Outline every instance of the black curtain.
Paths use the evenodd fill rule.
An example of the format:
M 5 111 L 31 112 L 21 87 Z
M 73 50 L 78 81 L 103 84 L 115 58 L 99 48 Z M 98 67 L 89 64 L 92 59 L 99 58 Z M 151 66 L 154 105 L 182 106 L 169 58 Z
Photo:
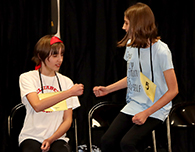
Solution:
M 120 2 L 116 0 L 104 1 L 106 0 L 92 1 L 87 0 L 79 1 L 62 1 L 61 10 L 61 15 L 62 21 L 61 25 L 62 29 L 61 34 L 63 39 L 66 46 L 66 50 L 64 57 L 64 62 L 60 72 L 70 77 L 76 83 L 83 83 L 85 87 L 84 94 L 80 98 L 82 106 L 75 111 L 78 116 L 78 137 L 81 144 L 87 144 L 88 138 L 87 134 L 88 130 L 87 115 L 91 107 L 98 102 L 105 100 L 115 102 L 125 102 L 125 90 L 116 93 L 102 98 L 95 98 L 92 88 L 96 85 L 107 85 L 116 81 L 124 77 L 126 72 L 126 63 L 123 62 L 124 48 L 119 52 L 116 47 L 117 40 L 119 35 L 118 28 L 121 29 L 123 22 L 123 12 L 125 8 Z M 119 25 L 117 21 L 120 13 L 121 19 Z M 121 64 L 117 64 L 118 61 Z
M 0 132 L 1 142 L 0 151 L 4 152 L 11 151 L 7 148 L 10 148 L 7 135 L 7 119 L 10 112 L 13 107 L 17 104 L 21 102 L 20 98 L 19 83 L 19 75 L 24 72 L 34 69 L 34 63 L 30 62 L 33 54 L 34 46 L 39 38 L 47 34 L 50 30 L 50 14 L 51 6 L 49 1 L 43 1 L 11 0 L 9 1 L 1 1 L 0 4 L 0 38 L 1 70 L 0 79 L 1 77 L 0 86 L 0 116 L 1 128 Z
M 68 0 L 61 0 L 61 36 L 66 46 L 66 51 L 64 57 L 64 61 L 60 71 L 63 74 L 71 78 L 76 83 L 83 83 L 86 87 L 83 95 L 79 97 L 82 106 L 74 111 L 78 119 L 78 126 L 79 144 L 87 144 L 88 138 L 87 113 L 94 104 L 104 100 L 117 103 L 125 103 L 125 96 L 126 90 L 122 90 L 101 98 L 95 98 L 92 90 L 95 85 L 107 85 L 116 81 L 122 78 L 126 75 L 126 63 L 123 59 L 125 48 L 116 48 L 116 43 L 123 37 L 125 33 L 122 29 L 123 21 L 123 13 L 128 7 L 138 1 L 135 0 Z M 41 0 L 37 1 L 29 0 L 14 0 L 12 1 L 4 1 L 0 2 L 0 49 L 1 54 L 0 95 L 0 110 L 1 132 L 0 130 L 1 142 L 0 151 L 4 152 L 8 151 L 9 147 L 7 133 L 7 118 L 11 110 L 16 104 L 20 103 L 20 95 L 18 78 L 21 73 L 34 69 L 34 64 L 31 60 L 33 53 L 34 46 L 38 39 L 47 34 L 51 34 L 51 2 L 47 0 Z M 164 42 L 167 43 L 172 53 L 174 65 L 179 85 L 179 94 L 173 101 L 174 104 L 181 102 L 190 102 L 195 100 L 195 89 L 194 80 L 195 74 L 193 71 L 195 68 L 194 58 L 195 60 L 195 29 L 194 12 L 195 3 L 193 0 L 189 1 L 161 0 L 156 1 L 148 0 L 141 0 L 150 6 L 154 13 L 156 18 L 156 22 L 159 30 L 159 34 Z M 179 152 L 183 145 L 190 146 L 184 141 L 177 141 L 184 143 L 176 147 L 175 151 Z

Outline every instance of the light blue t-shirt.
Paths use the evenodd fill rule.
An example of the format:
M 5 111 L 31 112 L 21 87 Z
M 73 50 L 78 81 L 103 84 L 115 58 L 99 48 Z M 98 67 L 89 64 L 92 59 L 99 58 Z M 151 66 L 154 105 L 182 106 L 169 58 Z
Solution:
M 163 72 L 169 69 L 173 69 L 172 56 L 170 51 L 167 45 L 160 40 L 157 41 L 157 42 L 152 45 L 152 60 L 153 66 L 154 82 L 157 86 L 156 89 L 154 102 L 151 101 L 144 91 L 140 81 L 140 69 L 139 62 L 141 63 L 142 71 L 143 74 L 151 80 L 152 78 L 150 60 L 150 47 L 146 48 L 141 48 L 140 51 L 140 59 L 138 56 L 138 48 L 132 47 L 126 47 L 124 58 L 127 62 L 127 82 L 128 84 L 126 98 L 127 103 L 125 107 L 120 111 L 126 114 L 133 115 L 134 115 L 144 110 L 145 110 L 151 106 L 157 101 L 166 93 L 168 89 L 164 76 Z M 154 113 L 150 116 L 161 120 L 164 121 L 168 114 L 172 106 L 172 102 L 169 102 L 168 104 L 159 110 Z M 128 44 L 130 41 L 129 39 Z

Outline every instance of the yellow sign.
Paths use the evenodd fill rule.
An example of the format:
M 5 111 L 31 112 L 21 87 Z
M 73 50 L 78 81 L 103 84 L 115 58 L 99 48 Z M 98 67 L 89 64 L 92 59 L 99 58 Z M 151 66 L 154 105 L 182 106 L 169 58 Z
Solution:
M 145 92 L 149 98 L 150 98 L 153 103 L 154 101 L 156 88 L 156 84 L 155 84 L 149 79 L 141 72 L 140 71 L 140 75 L 141 83 Z
M 49 108 L 44 110 L 45 111 L 63 111 L 69 109 L 67 107 L 66 100 L 64 100 L 60 102 Z M 61 93 L 62 92 L 53 92 L 49 93 L 46 93 L 38 94 L 40 100 L 44 99 L 45 98 L 50 97 L 57 94 Z

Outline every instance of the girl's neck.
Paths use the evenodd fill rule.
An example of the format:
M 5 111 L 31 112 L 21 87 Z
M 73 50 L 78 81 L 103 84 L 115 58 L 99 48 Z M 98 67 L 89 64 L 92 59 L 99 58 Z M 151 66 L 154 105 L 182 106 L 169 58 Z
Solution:
M 52 77 L 55 76 L 55 71 L 51 70 L 50 70 L 46 67 L 41 67 L 40 70 L 41 74 L 45 75 L 46 76 Z

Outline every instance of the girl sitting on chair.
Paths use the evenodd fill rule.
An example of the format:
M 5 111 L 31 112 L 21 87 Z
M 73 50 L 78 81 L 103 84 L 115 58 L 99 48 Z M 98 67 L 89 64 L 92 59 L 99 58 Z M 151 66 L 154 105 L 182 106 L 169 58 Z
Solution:
M 124 58 L 127 62 L 127 76 L 117 82 L 107 86 L 97 86 L 93 88 L 94 92 L 97 97 L 104 96 L 112 92 L 125 88 L 127 88 L 126 101 L 127 103 L 118 115 L 102 138 L 101 147 L 102 152 L 138 152 L 138 144 L 143 141 L 148 134 L 152 132 L 157 126 L 163 122 L 169 113 L 172 105 L 171 100 L 178 94 L 178 87 L 172 61 L 171 53 L 167 45 L 161 41 L 157 34 L 157 30 L 153 13 L 151 9 L 146 5 L 142 3 L 137 3 L 126 10 L 124 14 L 124 23 L 123 28 L 126 32 L 125 37 L 117 44 L 120 46 L 126 46 L 126 50 Z
M 72 80 L 58 72 L 63 61 L 63 56 L 65 49 L 63 42 L 58 37 L 51 35 L 46 35 L 40 39 L 37 43 L 35 47 L 33 61 L 38 65 L 35 70 L 24 73 L 20 75 L 20 80 L 19 80 L 21 95 L 22 102 L 26 108 L 26 115 L 23 127 L 19 136 L 19 144 L 22 152 L 45 152 L 49 151 L 54 152 L 70 152 L 70 148 L 68 144 L 68 138 L 65 136 L 71 125 L 72 121 L 72 110 L 80 106 L 80 104 L 77 96 L 82 95 L 84 87 L 82 84 L 75 84 L 74 86 Z M 45 110 L 64 100 L 66 100 L 67 109 L 59 111 L 49 111 Z M 40 100 L 38 94 L 45 93 L 54 92 L 58 92 L 61 91 L 59 94 L 51 96 Z

